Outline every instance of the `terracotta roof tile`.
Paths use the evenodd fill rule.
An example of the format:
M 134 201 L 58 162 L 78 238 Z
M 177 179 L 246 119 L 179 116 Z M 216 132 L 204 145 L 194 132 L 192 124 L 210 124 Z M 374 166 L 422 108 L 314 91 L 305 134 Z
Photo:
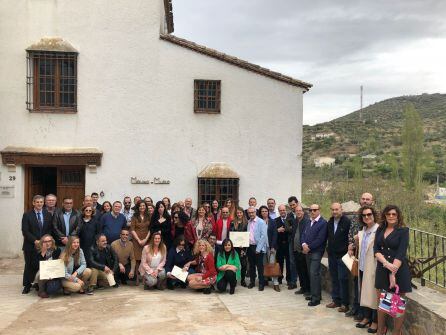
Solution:
M 175 36 L 173 35 L 161 34 L 160 39 L 197 52 L 207 56 L 212 57 L 217 59 L 242 68 L 276 80 L 284 82 L 290 85 L 297 86 L 303 88 L 307 91 L 312 87 L 312 84 L 293 78 L 257 65 L 226 54 L 218 51 Z

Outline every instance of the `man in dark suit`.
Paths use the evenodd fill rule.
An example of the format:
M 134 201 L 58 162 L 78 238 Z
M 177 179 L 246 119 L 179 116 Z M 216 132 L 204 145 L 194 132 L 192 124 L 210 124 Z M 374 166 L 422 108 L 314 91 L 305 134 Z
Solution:
M 327 308 L 334 308 L 339 307 L 338 312 L 347 312 L 349 308 L 348 274 L 348 270 L 341 258 L 347 253 L 349 241 L 348 238 L 351 222 L 347 216 L 343 215 L 341 203 L 333 203 L 331 206 L 332 217 L 328 220 L 328 243 L 327 248 L 329 267 L 332 285 L 332 302 L 326 305 Z
M 42 236 L 46 234 L 50 234 L 52 230 L 51 219 L 52 215 L 48 212 L 43 210 L 44 202 L 44 197 L 41 195 L 35 195 L 33 198 L 33 208 L 31 211 L 23 213 L 22 222 L 22 232 L 24 239 L 22 248 L 24 255 L 25 265 L 23 275 L 23 285 L 24 287 L 22 293 L 26 294 L 30 292 L 31 286 L 39 269 L 37 247 Z
M 289 240 L 289 233 L 286 229 L 285 225 L 287 217 L 286 208 L 284 204 L 278 206 L 279 216 L 275 218 L 275 222 L 277 229 L 278 236 L 277 257 L 277 262 L 279 263 L 281 270 L 282 275 L 284 268 L 284 263 L 286 263 L 286 277 L 288 288 L 292 284 L 291 280 L 290 265 Z M 283 275 L 279 277 L 279 284 L 282 284 Z
M 320 207 L 317 203 L 310 206 L 310 223 L 306 225 L 301 237 L 302 247 L 303 252 L 306 256 L 307 266 L 309 272 L 311 296 L 305 298 L 309 301 L 308 306 L 316 306 L 320 304 L 321 296 L 321 261 L 325 248 L 327 237 L 327 221 L 320 215 Z
M 73 209 L 73 199 L 69 197 L 63 198 L 63 207 L 54 214 L 53 219 L 53 236 L 55 240 L 58 247 L 64 248 L 68 241 L 68 236 L 78 236 L 81 228 L 81 222 L 80 215 L 77 211 Z

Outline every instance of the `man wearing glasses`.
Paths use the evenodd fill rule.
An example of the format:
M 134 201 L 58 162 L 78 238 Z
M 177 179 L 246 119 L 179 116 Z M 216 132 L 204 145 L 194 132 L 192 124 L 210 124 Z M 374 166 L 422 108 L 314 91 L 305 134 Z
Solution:
M 309 272 L 311 296 L 306 297 L 306 300 L 309 300 L 308 306 L 316 306 L 320 304 L 321 296 L 321 261 L 325 248 L 327 237 L 327 221 L 320 215 L 320 206 L 317 204 L 312 204 L 309 209 L 310 215 L 310 223 L 305 228 L 302 234 L 301 239 L 303 252 L 306 256 L 308 271 Z
M 250 279 L 249 290 L 255 286 L 256 270 L 257 269 L 259 280 L 259 291 L 263 291 L 265 285 L 263 272 L 264 268 L 263 261 L 264 255 L 267 251 L 268 247 L 267 223 L 256 215 L 257 211 L 255 207 L 251 206 L 247 210 L 249 218 L 248 225 L 249 239 L 250 245 L 248 249 L 249 273 Z
M 136 261 L 133 248 L 133 243 L 129 241 L 129 231 L 127 228 L 123 228 L 120 234 L 120 238 L 112 243 L 111 247 L 118 257 L 119 265 L 119 272 L 114 275 L 117 280 L 117 282 L 126 285 L 128 280 L 134 280 L 135 276 L 135 271 Z
M 42 236 L 50 234 L 52 230 L 51 221 L 52 215 L 48 212 L 43 210 L 44 202 L 44 197 L 41 195 L 35 195 L 33 198 L 33 209 L 30 211 L 23 214 L 21 228 L 24 239 L 22 248 L 24 255 L 25 265 L 23 275 L 23 289 L 22 294 L 29 294 L 33 282 L 39 267 L 37 247 Z

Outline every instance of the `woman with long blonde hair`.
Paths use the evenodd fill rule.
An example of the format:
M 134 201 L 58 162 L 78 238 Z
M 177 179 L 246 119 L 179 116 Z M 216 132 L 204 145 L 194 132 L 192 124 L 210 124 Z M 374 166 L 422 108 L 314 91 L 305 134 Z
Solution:
M 149 289 L 155 286 L 158 289 L 163 290 L 165 287 L 166 275 L 164 267 L 166 260 L 166 253 L 167 255 L 166 247 L 162 240 L 162 236 L 160 232 L 154 232 L 151 237 L 148 245 L 143 248 L 141 259 L 141 263 L 139 268 L 139 272 L 144 281 L 144 289 Z
M 87 266 L 83 251 L 80 247 L 80 241 L 78 236 L 70 236 L 65 249 L 61 256 L 65 266 L 65 277 L 62 281 L 62 285 L 64 289 L 64 294 L 68 295 L 75 292 L 84 293 L 87 286 L 85 282 L 88 281 L 91 275 L 91 270 Z M 91 287 L 88 287 L 87 293 L 91 295 L 93 291 Z
M 211 286 L 215 284 L 216 280 L 217 272 L 215 268 L 215 263 L 213 254 L 213 250 L 211 246 L 207 240 L 203 239 L 199 239 L 194 246 L 194 255 L 197 257 L 192 261 L 187 263 L 184 268 L 188 270 L 191 265 L 196 266 L 196 273 L 190 274 L 187 278 L 189 283 L 189 287 L 193 289 L 204 289 L 203 292 L 205 294 L 211 294 Z
M 40 262 L 45 261 L 51 260 L 58 259 L 62 251 L 57 246 L 53 237 L 49 234 L 45 234 L 40 238 L 37 249 L 38 249 L 38 255 L 39 265 L 40 267 Z M 38 296 L 42 298 L 48 298 L 48 295 L 54 293 L 60 289 L 60 279 L 44 280 L 40 280 L 40 271 L 37 275 L 39 289 Z

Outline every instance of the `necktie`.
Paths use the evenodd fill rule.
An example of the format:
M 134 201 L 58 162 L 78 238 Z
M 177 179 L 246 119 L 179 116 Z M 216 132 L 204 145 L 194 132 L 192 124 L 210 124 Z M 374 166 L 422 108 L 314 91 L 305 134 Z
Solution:
M 37 212 L 37 216 L 39 224 L 40 231 L 42 232 L 43 228 L 43 222 L 41 216 L 41 212 Z

